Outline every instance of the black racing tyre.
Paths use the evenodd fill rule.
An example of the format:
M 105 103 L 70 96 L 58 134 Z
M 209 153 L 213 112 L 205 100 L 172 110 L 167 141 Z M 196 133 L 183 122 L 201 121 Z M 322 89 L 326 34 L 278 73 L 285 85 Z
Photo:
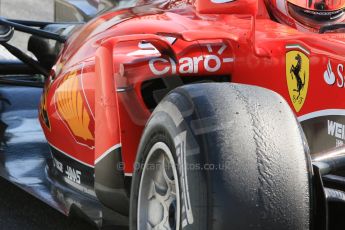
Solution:
M 175 89 L 164 98 L 154 111 L 145 128 L 138 150 L 131 188 L 130 230 L 163 229 L 191 229 L 195 230 L 210 229 L 242 230 L 249 229 L 296 230 L 310 228 L 310 212 L 311 208 L 310 187 L 311 180 L 309 152 L 303 133 L 291 109 L 281 96 L 269 90 L 259 87 L 228 83 L 205 83 L 185 86 Z

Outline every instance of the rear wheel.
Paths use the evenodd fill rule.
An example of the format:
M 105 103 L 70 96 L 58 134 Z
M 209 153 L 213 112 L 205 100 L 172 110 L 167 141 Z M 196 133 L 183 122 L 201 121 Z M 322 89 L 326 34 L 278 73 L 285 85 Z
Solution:
M 206 83 L 186 86 L 176 89 L 166 96 L 156 108 L 147 124 L 140 143 L 132 182 L 130 216 L 130 228 L 143 230 L 148 229 L 230 229 L 309 229 L 310 223 L 310 164 L 308 158 L 308 149 L 302 132 L 294 115 L 285 101 L 277 93 L 258 87 L 235 84 Z

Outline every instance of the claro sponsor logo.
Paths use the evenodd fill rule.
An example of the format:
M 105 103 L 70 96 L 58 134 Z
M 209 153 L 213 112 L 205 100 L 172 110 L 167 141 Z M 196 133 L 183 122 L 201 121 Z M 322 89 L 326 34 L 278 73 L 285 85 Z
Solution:
M 331 120 L 328 120 L 328 135 L 329 135 L 336 138 L 336 147 L 341 146 L 344 144 L 345 136 L 345 125 L 342 124 Z
M 157 75 L 172 74 L 195 74 L 199 73 L 200 65 L 202 65 L 206 71 L 211 73 L 216 72 L 221 69 L 223 63 L 227 63 L 235 61 L 232 57 L 223 58 L 219 56 L 227 49 L 227 45 L 223 44 L 219 49 L 216 54 L 213 54 L 213 50 L 211 45 L 207 45 L 208 50 L 210 54 L 206 55 L 203 55 L 195 57 L 183 57 L 179 59 L 175 62 L 172 58 L 164 58 L 160 57 L 154 58 L 149 61 L 149 67 L 153 74 Z
M 333 71 L 333 68 L 330 60 L 329 59 L 327 66 L 327 68 L 324 73 L 324 81 L 329 85 L 334 85 L 336 82 L 336 86 L 340 88 L 343 88 L 344 86 L 344 65 L 342 64 L 338 64 L 336 68 L 336 72 Z

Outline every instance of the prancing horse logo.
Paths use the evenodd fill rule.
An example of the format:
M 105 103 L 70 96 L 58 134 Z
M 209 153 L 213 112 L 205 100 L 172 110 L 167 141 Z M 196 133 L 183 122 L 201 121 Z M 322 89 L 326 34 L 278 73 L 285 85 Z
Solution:
M 308 56 L 304 53 L 300 51 L 295 50 L 291 50 L 286 53 L 286 75 L 288 88 L 291 101 L 296 111 L 299 112 L 303 105 L 305 101 L 307 95 L 309 79 L 309 60 Z
M 291 66 L 290 71 L 290 73 L 293 80 L 295 75 L 296 83 L 297 83 L 296 88 L 296 89 L 293 90 L 299 93 L 298 94 L 296 99 L 297 101 L 300 95 L 301 91 L 303 88 L 305 84 L 305 71 L 304 74 L 304 79 L 302 84 L 302 80 L 300 74 L 302 66 L 302 58 L 300 54 L 296 54 L 298 55 L 294 58 L 297 60 L 297 64 L 295 66 L 293 65 Z

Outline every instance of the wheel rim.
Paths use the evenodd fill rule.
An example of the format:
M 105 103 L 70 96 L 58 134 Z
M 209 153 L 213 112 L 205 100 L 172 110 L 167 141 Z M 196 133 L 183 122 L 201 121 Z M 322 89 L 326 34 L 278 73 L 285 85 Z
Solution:
M 138 206 L 138 210 L 137 214 L 138 218 L 137 227 L 138 230 L 150 229 L 155 230 L 179 230 L 180 224 L 180 197 L 178 176 L 173 156 L 168 146 L 162 142 L 157 142 L 151 149 L 146 159 L 142 173 L 139 189 Z

